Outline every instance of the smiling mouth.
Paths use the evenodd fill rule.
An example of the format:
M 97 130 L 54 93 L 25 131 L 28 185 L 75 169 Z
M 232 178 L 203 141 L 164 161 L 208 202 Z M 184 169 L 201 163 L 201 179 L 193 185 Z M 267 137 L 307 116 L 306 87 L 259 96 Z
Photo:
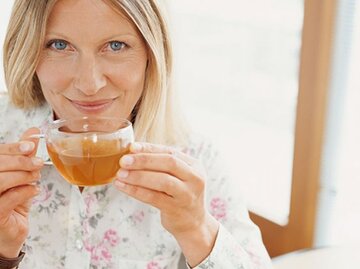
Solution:
M 88 102 L 82 101 L 69 100 L 76 108 L 82 112 L 91 113 L 99 113 L 104 111 L 110 107 L 114 101 L 116 99 L 107 99 L 105 100 L 101 100 Z

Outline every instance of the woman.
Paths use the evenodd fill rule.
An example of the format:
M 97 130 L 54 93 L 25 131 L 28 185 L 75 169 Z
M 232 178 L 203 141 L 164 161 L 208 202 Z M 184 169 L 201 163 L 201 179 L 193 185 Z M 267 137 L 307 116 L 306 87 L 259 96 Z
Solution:
M 172 59 L 167 29 L 157 2 L 153 0 L 47 0 L 16 0 L 4 46 L 4 67 L 10 102 L 1 104 L 0 163 L 0 264 L 8 262 L 13 267 L 20 263 L 19 268 L 176 268 L 182 253 L 190 268 L 271 268 L 270 260 L 263 246 L 258 229 L 249 219 L 246 211 L 226 189 L 226 177 L 220 173 L 217 155 L 210 145 L 187 134 L 176 115 L 170 83 Z M 81 189 L 66 182 L 53 167 L 47 166 L 34 154 L 41 154 L 37 140 L 28 137 L 41 131 L 37 127 L 44 128 L 53 119 L 87 115 L 117 116 L 133 121 L 137 143 L 131 146 L 131 152 L 120 159 L 121 167 L 113 184 Z

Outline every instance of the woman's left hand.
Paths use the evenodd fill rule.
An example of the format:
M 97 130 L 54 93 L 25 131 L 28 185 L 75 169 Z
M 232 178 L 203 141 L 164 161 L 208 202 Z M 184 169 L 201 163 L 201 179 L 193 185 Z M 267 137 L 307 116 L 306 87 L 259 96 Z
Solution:
M 181 152 L 169 147 L 145 143 L 137 143 L 130 146 L 130 153 L 122 157 L 120 161 L 121 168 L 117 174 L 117 180 L 115 184 L 120 190 L 141 201 L 160 209 L 162 224 L 173 235 L 193 230 L 203 223 L 206 213 L 204 202 L 205 179 L 205 174 L 203 169 L 197 160 Z
M 205 184 L 205 171 L 199 161 L 181 152 L 169 147 L 145 143 L 138 143 L 130 145 L 130 153 L 122 157 L 120 161 L 121 168 L 117 174 L 117 179 L 114 184 L 119 190 L 141 201 L 151 205 L 157 208 L 161 211 L 161 221 L 164 228 L 174 235 L 181 245 L 189 245 L 184 248 L 192 248 L 190 236 L 194 240 L 198 237 L 203 235 L 207 238 L 197 238 L 200 241 L 204 239 L 204 243 L 209 245 L 210 251 L 214 243 L 218 227 L 216 220 L 212 218 L 206 209 L 204 200 Z

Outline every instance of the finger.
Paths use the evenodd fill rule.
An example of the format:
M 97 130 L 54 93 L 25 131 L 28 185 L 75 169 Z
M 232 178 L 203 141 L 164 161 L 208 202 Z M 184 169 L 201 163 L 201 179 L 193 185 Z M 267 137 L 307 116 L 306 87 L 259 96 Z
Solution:
M 8 144 L 0 144 L 0 155 L 24 155 L 32 153 L 35 148 L 35 143 L 31 141 L 22 141 L 20 142 Z
M 162 153 L 172 155 L 179 158 L 189 165 L 191 165 L 196 162 L 196 159 L 172 147 L 167 146 L 148 143 L 140 143 L 136 142 L 138 143 L 132 143 L 130 146 L 130 152 L 135 153 Z
M 172 176 L 166 173 L 162 173 L 150 171 L 131 171 L 120 169 L 117 174 L 117 180 L 125 183 L 144 188 L 160 192 L 165 193 L 171 197 L 180 197 L 186 194 L 186 189 L 183 182 Z
M 6 221 L 9 217 L 11 213 L 17 206 L 25 204 L 28 202 L 40 192 L 39 187 L 31 185 L 26 185 L 18 187 L 9 190 L 2 194 L 1 193 L 0 200 L 0 222 Z
M 34 143 L 35 145 L 34 149 L 33 150 L 30 154 L 30 156 L 35 156 L 37 149 L 39 141 L 39 138 L 30 138 L 30 136 L 36 134 L 40 134 L 40 130 L 38 128 L 34 127 L 26 130 L 21 137 L 20 141 L 29 141 Z
M 167 194 L 160 192 L 129 184 L 124 183 L 120 181 L 116 180 L 114 183 L 115 187 L 119 190 L 140 201 L 151 205 L 159 209 L 163 209 L 173 205 L 172 198 L 167 195 Z
M 29 137 L 30 135 L 39 133 L 39 129 L 37 128 L 29 128 L 22 136 L 21 141 L 14 143 L 4 144 L 0 144 L 0 155 L 29 155 L 35 152 L 37 147 L 38 139 L 30 138 Z
M 11 156 L 7 155 L 0 155 L 0 171 L 30 171 L 39 170 L 44 164 L 43 160 L 41 158 L 35 157 L 31 157 L 20 155 L 15 155 Z
M 139 153 L 135 154 L 128 154 L 123 156 L 120 160 L 120 166 L 125 169 L 130 170 L 145 170 L 162 172 L 167 173 L 176 177 L 181 180 L 185 181 L 193 179 L 197 176 L 193 168 L 186 163 L 182 160 L 172 155 L 161 153 L 157 154 L 147 153 Z
M 27 172 L 23 171 L 17 171 L 15 172 L 4 172 L 0 173 L 0 194 L 8 190 L 9 189 L 20 186 L 29 184 L 33 184 L 37 182 L 40 178 L 40 172 L 38 171 Z

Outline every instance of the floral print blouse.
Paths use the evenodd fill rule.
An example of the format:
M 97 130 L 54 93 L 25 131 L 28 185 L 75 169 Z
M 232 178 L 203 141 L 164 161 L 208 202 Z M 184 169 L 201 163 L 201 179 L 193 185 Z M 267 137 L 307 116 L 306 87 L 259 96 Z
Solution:
M 166 269 L 187 268 L 183 258 L 181 259 L 181 250 L 174 237 L 161 226 L 159 210 L 119 192 L 112 184 L 93 187 L 85 187 L 81 193 L 79 188 L 71 185 L 61 177 L 53 166 L 45 166 L 41 171 L 42 177 L 40 181 L 41 193 L 33 199 L 30 215 L 30 231 L 24 247 L 26 255 L 19 267 L 21 269 L 111 269 L 115 268 L 128 269 Z M 269 257 L 263 245 L 259 229 L 250 221 L 246 208 L 236 195 L 231 194 L 228 179 L 221 171 L 222 167 L 217 153 L 210 144 L 195 138 L 186 149 L 187 153 L 201 160 L 207 171 L 207 203 L 209 212 L 221 223 L 214 247 L 209 256 L 195 268 L 202 269 L 214 268 L 219 269 L 265 269 L 272 268 Z M 16 108 L 8 102 L 8 97 L 0 97 L 0 143 L 16 142 L 26 129 L 35 126 L 43 130 L 52 118 L 51 109 L 46 105 L 30 111 L 24 111 Z M 46 150 L 43 146 L 38 149 L 38 155 L 48 159 Z

